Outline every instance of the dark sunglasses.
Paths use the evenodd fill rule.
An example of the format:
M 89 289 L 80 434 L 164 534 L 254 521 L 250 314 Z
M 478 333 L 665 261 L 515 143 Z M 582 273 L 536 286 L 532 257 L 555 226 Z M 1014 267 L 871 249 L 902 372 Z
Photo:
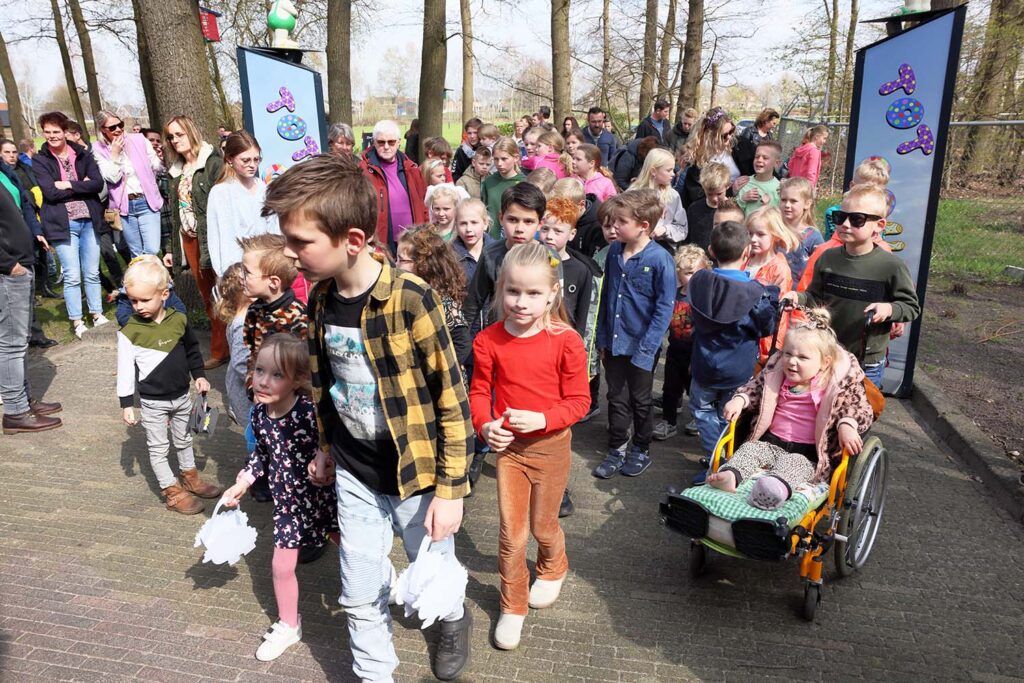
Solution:
M 103 128 L 111 132 L 118 129 L 122 129 L 126 126 L 123 121 L 118 123 L 111 126 L 103 126 Z
M 841 225 L 848 221 L 852 228 L 860 228 L 864 226 L 867 221 L 878 221 L 884 217 L 877 215 L 858 212 L 848 212 L 837 210 L 833 214 L 836 225 Z

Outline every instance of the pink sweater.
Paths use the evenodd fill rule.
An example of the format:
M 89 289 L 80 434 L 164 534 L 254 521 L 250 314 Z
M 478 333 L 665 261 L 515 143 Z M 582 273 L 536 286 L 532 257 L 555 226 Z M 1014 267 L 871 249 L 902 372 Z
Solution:
M 534 170 L 540 167 L 546 167 L 553 171 L 558 179 L 568 177 L 560 162 L 560 154 L 556 152 L 552 152 L 541 157 L 528 157 L 522 161 L 522 167 L 528 171 Z
M 789 162 L 789 177 L 804 177 L 814 186 L 817 182 L 820 174 L 821 156 L 821 150 L 812 143 L 808 142 L 801 145 L 793 152 Z
M 612 196 L 616 195 L 618 191 L 613 181 L 606 176 L 599 172 L 596 172 L 588 179 L 584 181 L 584 192 L 596 195 L 598 199 L 602 203 Z

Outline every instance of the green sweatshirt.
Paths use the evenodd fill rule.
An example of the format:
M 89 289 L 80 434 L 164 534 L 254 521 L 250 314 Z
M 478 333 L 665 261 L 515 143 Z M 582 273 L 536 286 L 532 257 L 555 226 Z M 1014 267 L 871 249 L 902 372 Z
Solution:
M 748 216 L 755 211 L 765 206 L 769 206 L 778 208 L 780 200 L 780 182 L 777 178 L 772 177 L 765 181 L 759 181 L 756 177 L 751 176 L 748 182 L 737 192 L 736 199 L 738 205 L 743 211 L 745 216 Z M 747 192 L 754 189 L 758 190 L 761 196 L 767 196 L 769 200 L 767 204 L 763 203 L 760 199 L 755 201 L 746 202 L 742 198 Z
M 507 188 L 524 181 L 526 177 L 521 172 L 511 178 L 505 178 L 496 172 L 489 175 L 481 181 L 480 197 L 486 206 L 491 219 L 491 225 L 488 232 L 494 239 L 504 239 L 501 235 L 501 227 L 499 218 L 502 195 Z
M 884 359 L 893 322 L 910 322 L 920 315 L 921 309 L 909 271 L 900 258 L 877 247 L 867 254 L 860 256 L 850 256 L 843 246 L 824 251 L 815 264 L 812 280 L 805 292 L 799 293 L 800 304 L 827 307 L 832 315 L 832 326 L 840 343 L 859 358 L 863 355 L 862 363 L 868 366 Z M 870 303 L 889 302 L 893 309 L 891 318 L 883 323 L 871 325 L 864 335 L 864 310 Z

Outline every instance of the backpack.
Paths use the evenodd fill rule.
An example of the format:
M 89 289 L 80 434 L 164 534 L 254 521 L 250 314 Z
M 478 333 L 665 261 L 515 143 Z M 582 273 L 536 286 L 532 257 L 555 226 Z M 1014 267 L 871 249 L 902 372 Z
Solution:
M 614 177 L 616 174 L 617 168 L 623 157 L 629 150 L 627 145 L 621 145 L 614 153 L 607 167 Z M 631 160 L 629 169 L 631 172 L 633 163 Z M 635 155 L 630 154 L 631 157 Z

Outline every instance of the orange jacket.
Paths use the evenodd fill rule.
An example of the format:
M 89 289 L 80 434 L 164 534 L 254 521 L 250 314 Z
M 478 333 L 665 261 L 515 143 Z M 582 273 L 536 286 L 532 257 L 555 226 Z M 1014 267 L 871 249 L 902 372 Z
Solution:
M 790 267 L 784 253 L 776 252 L 771 260 L 756 271 L 751 277 L 764 285 L 773 285 L 779 287 L 779 297 L 792 290 L 792 275 Z M 772 335 L 759 339 L 759 359 L 762 363 L 767 360 L 771 349 Z M 781 349 L 785 338 L 785 334 L 788 327 L 788 316 L 779 316 L 778 321 L 778 330 L 776 348 Z

